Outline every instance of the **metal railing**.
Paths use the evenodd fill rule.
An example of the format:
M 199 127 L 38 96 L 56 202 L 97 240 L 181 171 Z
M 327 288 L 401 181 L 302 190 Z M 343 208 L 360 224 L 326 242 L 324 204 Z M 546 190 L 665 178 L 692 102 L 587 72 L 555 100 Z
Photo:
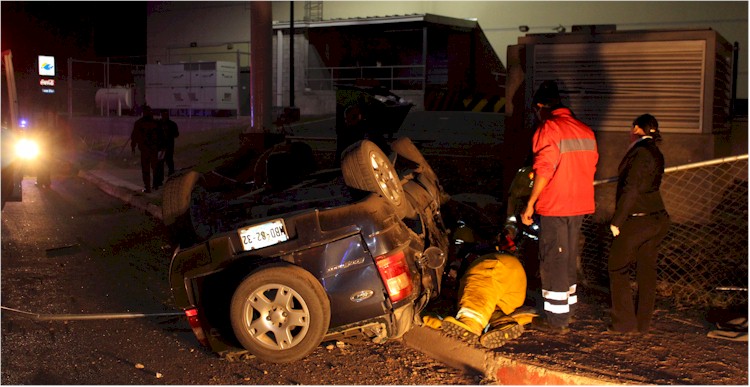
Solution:
M 312 90 L 334 90 L 336 85 L 353 85 L 359 80 L 364 79 L 378 81 L 380 85 L 391 90 L 424 90 L 425 86 L 425 65 L 400 65 L 398 66 L 369 66 L 347 67 L 307 67 L 306 87 Z

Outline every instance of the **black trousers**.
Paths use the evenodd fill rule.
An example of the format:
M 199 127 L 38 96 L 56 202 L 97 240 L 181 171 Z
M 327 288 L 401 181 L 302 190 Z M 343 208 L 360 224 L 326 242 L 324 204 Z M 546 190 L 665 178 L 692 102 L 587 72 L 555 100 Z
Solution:
M 37 174 L 37 185 L 49 187 L 51 186 L 51 168 L 53 160 L 49 155 L 44 155 L 38 159 Z
M 620 233 L 614 240 L 611 246 L 608 267 L 609 272 L 612 307 L 611 311 L 612 327 L 618 331 L 629 332 L 637 330 L 641 332 L 648 332 L 655 304 L 656 290 L 658 246 L 667 234 L 670 223 L 669 215 L 665 212 L 652 215 L 628 218 L 620 229 Z M 631 272 L 635 265 L 637 286 L 637 307 L 634 303 L 634 293 L 631 287 Z
M 163 164 L 159 163 L 158 156 L 158 152 L 155 150 L 146 149 L 140 151 L 141 169 L 144 186 L 145 189 L 149 190 L 153 187 L 155 188 L 161 185 L 163 178 Z M 161 166 L 161 174 L 159 171 L 159 166 Z M 153 186 L 151 181 L 153 177 Z
M 579 241 L 583 215 L 562 217 L 540 216 L 539 253 L 542 294 L 544 302 L 544 310 L 549 324 L 556 327 L 567 327 L 571 317 L 577 306 L 577 260 L 579 252 Z
M 168 176 L 170 176 L 174 173 L 175 169 L 174 164 L 174 147 L 172 146 L 170 147 L 168 146 L 165 151 L 165 154 L 164 158 L 163 163 L 165 163 L 167 168 L 168 174 Z M 163 166 L 162 169 L 163 171 Z

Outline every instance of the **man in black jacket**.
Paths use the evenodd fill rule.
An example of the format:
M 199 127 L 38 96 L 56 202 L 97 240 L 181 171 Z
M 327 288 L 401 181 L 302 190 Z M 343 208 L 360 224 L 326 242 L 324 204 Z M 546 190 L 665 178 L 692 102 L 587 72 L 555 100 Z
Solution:
M 610 227 L 615 238 L 611 247 L 608 265 L 612 303 L 610 332 L 619 333 L 648 333 L 654 308 L 655 299 L 657 264 L 657 248 L 668 232 L 670 220 L 659 190 L 664 170 L 664 157 L 655 143 L 661 138 L 656 118 L 649 114 L 644 114 L 634 120 L 631 132 L 631 144 L 618 169 L 618 182 L 616 194 L 616 206 Z M 637 300 L 637 308 L 634 304 L 633 295 L 630 284 L 630 270 L 634 264 L 636 268 L 636 280 L 638 285 Z
M 137 146 L 140 151 L 142 178 L 144 185 L 143 193 L 151 193 L 151 188 L 158 189 L 163 181 L 163 168 L 160 174 L 158 170 L 159 162 L 159 152 L 164 152 L 164 141 L 157 122 L 153 117 L 152 111 L 149 106 L 144 106 L 143 111 L 143 116 L 134 123 L 134 127 L 131 136 L 131 150 L 134 155 Z M 153 177 L 153 186 L 151 181 Z
M 163 161 L 160 160 L 160 170 L 163 174 L 163 167 L 162 162 L 165 163 L 168 171 L 167 176 L 171 176 L 175 172 L 174 159 L 175 138 L 179 137 L 179 129 L 177 124 L 170 119 L 169 109 L 165 109 L 161 111 L 161 118 L 159 123 L 164 141 L 164 145 L 165 151 Z

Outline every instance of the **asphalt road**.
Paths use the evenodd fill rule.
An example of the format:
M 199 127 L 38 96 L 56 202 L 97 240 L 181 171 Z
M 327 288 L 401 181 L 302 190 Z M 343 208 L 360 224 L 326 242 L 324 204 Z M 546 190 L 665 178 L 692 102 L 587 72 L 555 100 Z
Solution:
M 86 384 L 102 385 L 197 384 L 383 384 L 406 385 L 447 384 L 480 384 L 481 377 L 465 374 L 397 341 L 382 344 L 329 342 L 322 345 L 308 358 L 289 364 L 264 363 L 252 358 L 233 361 L 221 358 L 199 345 L 185 320 L 170 304 L 171 295 L 166 278 L 170 254 L 161 223 L 146 213 L 102 192 L 94 185 L 77 177 L 56 176 L 51 190 L 39 190 L 28 177 L 24 182 L 24 201 L 19 203 L 8 203 L 2 213 L 2 313 L 1 384 L 73 385 Z M 103 314 L 114 314 L 109 318 L 92 318 Z M 138 317 L 152 312 L 160 315 Z M 63 320 L 47 320 L 62 316 Z

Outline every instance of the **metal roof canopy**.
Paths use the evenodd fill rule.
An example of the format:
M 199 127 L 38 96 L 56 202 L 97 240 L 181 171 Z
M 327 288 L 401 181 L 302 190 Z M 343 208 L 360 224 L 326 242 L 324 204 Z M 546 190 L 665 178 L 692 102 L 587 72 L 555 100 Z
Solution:
M 327 78 L 334 79 L 339 84 L 357 82 L 389 82 L 383 74 L 390 71 L 390 85 L 380 85 L 393 90 L 422 90 L 426 110 L 462 110 L 466 105 L 466 98 L 485 98 L 493 103 L 487 105 L 496 111 L 502 108 L 505 84 L 505 68 L 476 20 L 455 18 L 429 14 L 411 14 L 352 18 L 317 21 L 294 21 L 295 36 L 304 34 L 312 54 L 307 55 L 307 87 L 321 91 L 328 83 Z M 291 22 L 275 22 L 273 28 L 277 34 L 282 33 L 288 35 L 292 27 Z M 360 74 L 357 79 L 351 76 L 355 73 Z
M 351 26 L 356 26 L 380 24 L 390 24 L 412 22 L 424 22 L 460 28 L 471 29 L 478 27 L 478 22 L 475 20 L 461 19 L 429 14 L 413 14 L 409 15 L 395 15 L 351 18 L 343 19 L 334 19 L 318 21 L 294 21 L 294 25 L 295 29 Z M 292 23 L 288 22 L 274 21 L 273 26 L 273 30 L 280 30 L 289 29 Z

